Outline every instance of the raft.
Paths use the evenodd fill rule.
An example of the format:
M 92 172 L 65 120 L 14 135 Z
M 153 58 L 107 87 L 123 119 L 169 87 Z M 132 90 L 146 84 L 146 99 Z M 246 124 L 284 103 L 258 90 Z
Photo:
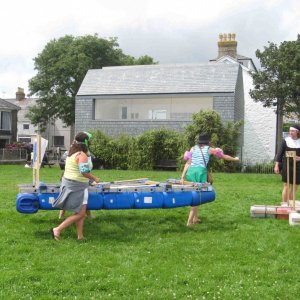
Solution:
M 177 179 L 170 179 L 165 182 L 154 182 L 147 179 L 139 180 L 128 180 L 102 183 L 89 187 L 89 193 L 87 209 L 92 210 L 145 209 L 156 209 L 160 208 L 167 209 L 188 206 L 196 206 L 211 202 L 215 200 L 215 190 L 209 183 L 197 183 L 185 182 L 182 186 Z M 51 206 L 59 194 L 60 184 L 55 183 L 51 184 L 40 183 L 37 187 L 32 185 L 24 184 L 19 186 L 19 193 L 16 199 L 16 210 L 21 213 L 30 214 L 36 213 L 40 210 L 57 210 Z

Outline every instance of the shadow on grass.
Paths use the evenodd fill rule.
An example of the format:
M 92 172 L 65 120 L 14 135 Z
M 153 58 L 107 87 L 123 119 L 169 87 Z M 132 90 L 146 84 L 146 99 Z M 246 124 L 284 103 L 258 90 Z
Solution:
M 180 209 L 178 210 L 159 210 L 119 211 L 101 211 L 96 215 L 94 219 L 86 219 L 84 227 L 85 237 L 91 241 L 111 241 L 123 243 L 130 243 L 134 242 L 138 243 L 167 236 L 194 235 L 194 234 L 215 232 L 216 233 L 235 231 L 240 225 L 245 224 L 245 220 L 231 219 L 228 217 L 223 217 L 222 214 L 216 216 L 207 212 L 202 219 L 202 223 L 190 227 L 186 227 L 187 209 Z M 57 219 L 50 218 L 45 215 L 40 218 L 35 217 L 31 218 L 30 222 L 44 229 L 35 231 L 36 238 L 47 239 L 51 238 L 50 229 L 58 225 L 61 221 Z M 68 238 L 72 239 L 76 238 L 76 228 L 73 224 L 62 233 L 62 239 Z

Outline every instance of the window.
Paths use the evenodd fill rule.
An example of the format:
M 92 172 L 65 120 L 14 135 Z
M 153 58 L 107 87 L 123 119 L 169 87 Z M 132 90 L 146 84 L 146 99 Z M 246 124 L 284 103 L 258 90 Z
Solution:
M 167 119 L 167 111 L 165 110 L 149 110 L 149 115 L 148 113 L 149 119 L 157 120 L 166 119 Z
M 169 120 L 176 119 L 178 115 L 182 121 L 184 119 L 190 120 L 192 115 L 195 111 L 206 110 L 213 110 L 213 96 L 207 96 L 191 95 L 187 96 L 179 95 L 180 96 L 160 97 L 145 96 L 122 99 L 96 99 L 93 109 L 95 120 L 119 120 L 124 122 L 128 120 L 143 121 L 149 120 L 154 121 Z
M 9 140 L 7 139 L 0 139 L 0 149 L 5 148 L 5 145 L 9 143 Z
M 54 146 L 64 146 L 64 136 L 54 136 L 53 139 Z
M 95 120 L 95 103 L 96 99 L 93 99 L 92 102 L 92 120 Z
M 122 107 L 122 119 L 127 119 L 127 107 Z
M 139 118 L 139 114 L 137 113 L 131 113 L 131 119 L 138 119 Z
M 5 130 L 11 130 L 11 114 L 10 112 L 2 111 L 0 113 L 0 129 Z
M 17 139 L 21 142 L 27 143 L 31 143 L 31 137 L 20 137 Z
M 23 130 L 28 130 L 29 128 L 29 124 L 27 123 L 25 124 L 23 124 Z

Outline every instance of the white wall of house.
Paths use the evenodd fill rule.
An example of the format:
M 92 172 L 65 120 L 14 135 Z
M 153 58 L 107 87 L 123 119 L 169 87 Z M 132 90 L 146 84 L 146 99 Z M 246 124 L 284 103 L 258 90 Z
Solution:
M 20 100 L 14 99 L 5 99 L 10 102 L 22 108 L 18 112 L 17 136 L 17 140 L 25 142 L 32 143 L 38 131 L 38 127 L 31 124 L 30 120 L 26 116 L 28 113 L 30 107 L 36 104 L 37 98 L 25 98 Z M 53 119 L 48 122 L 47 126 L 46 131 L 41 134 L 44 138 L 48 140 L 48 150 L 56 151 L 58 146 L 63 151 L 69 148 L 70 144 L 70 127 L 65 126 L 65 125 L 60 119 L 54 120 Z
M 70 140 L 70 127 L 68 127 L 61 121 L 63 120 L 58 119 L 54 120 L 54 119 L 49 121 L 46 132 L 45 133 L 45 137 L 48 141 L 48 148 L 52 150 L 56 150 L 58 146 L 60 149 L 61 147 L 61 151 L 64 151 L 68 149 L 71 143 Z
M 30 99 L 24 99 L 20 101 L 17 101 L 13 102 L 21 107 L 21 109 L 18 113 L 17 136 L 18 141 L 28 142 L 29 143 L 33 143 L 33 139 L 35 136 L 38 129 L 36 126 L 34 126 L 26 116 L 28 114 L 30 105 L 32 100 Z
M 245 95 L 244 93 L 245 101 L 245 113 L 244 136 L 243 160 L 253 164 L 263 162 L 261 161 L 269 162 L 274 159 L 275 154 L 276 132 L 276 115 L 273 109 L 263 107 L 262 102 L 254 102 L 249 93 L 250 89 L 253 89 L 253 83 L 252 78 L 247 69 L 243 67 L 243 80 Z

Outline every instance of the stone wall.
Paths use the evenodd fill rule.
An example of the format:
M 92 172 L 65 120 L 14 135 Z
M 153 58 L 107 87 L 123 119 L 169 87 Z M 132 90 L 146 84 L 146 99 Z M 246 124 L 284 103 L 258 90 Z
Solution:
M 233 95 L 223 96 L 216 96 L 214 97 L 213 106 L 213 110 L 220 114 L 222 120 L 225 121 L 234 121 L 234 117 L 235 113 L 234 114 L 235 102 L 234 95 L 232 94 Z

